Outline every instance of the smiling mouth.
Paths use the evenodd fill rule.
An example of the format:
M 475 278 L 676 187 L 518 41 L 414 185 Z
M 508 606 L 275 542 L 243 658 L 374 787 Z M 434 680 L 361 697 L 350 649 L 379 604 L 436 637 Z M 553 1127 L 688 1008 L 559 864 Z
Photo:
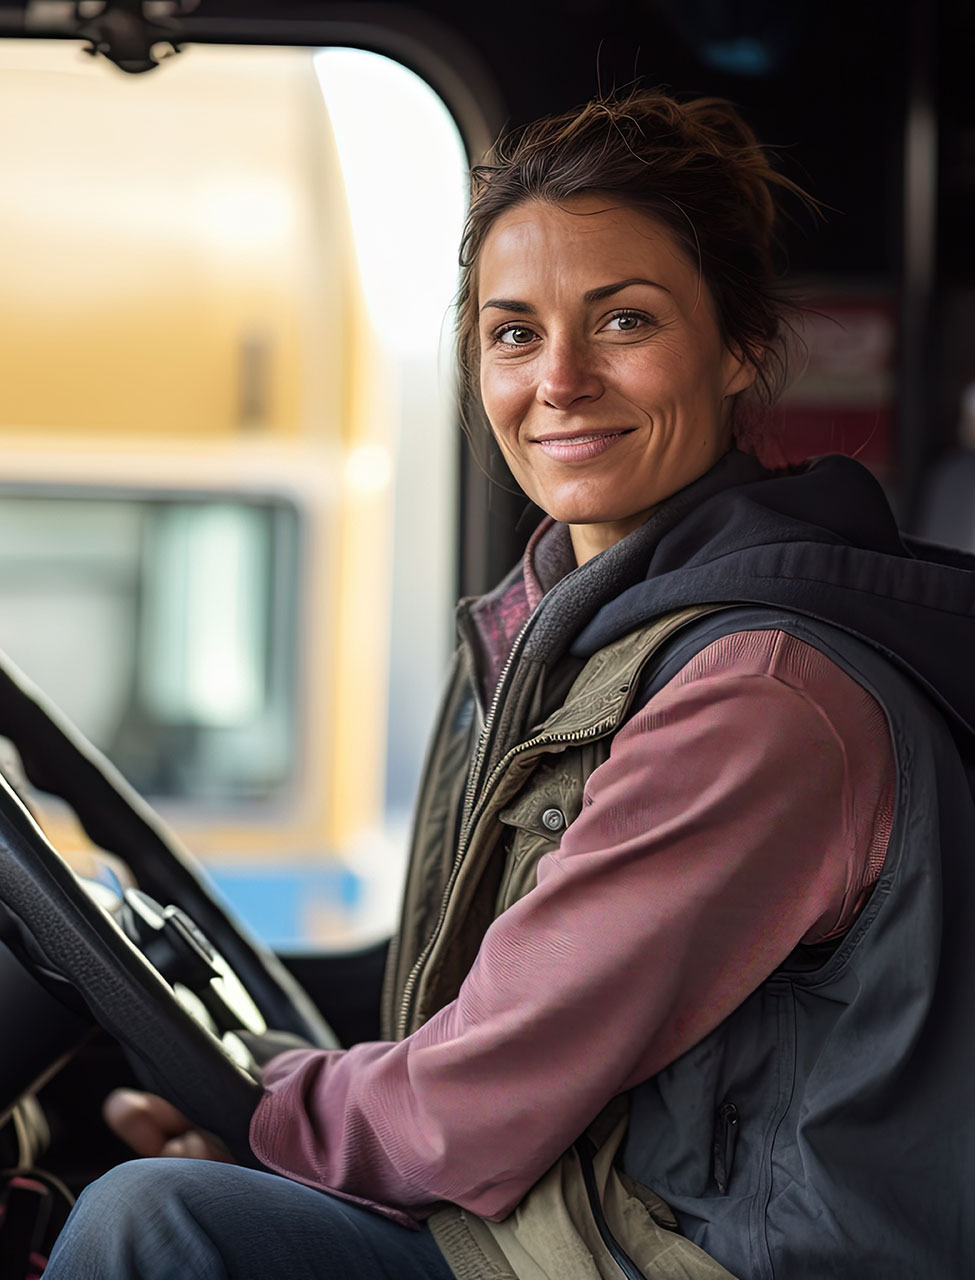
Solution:
M 567 433 L 538 438 L 532 442 L 551 458 L 564 462 L 587 461 L 600 455 L 608 450 L 619 440 L 632 433 L 632 429 L 621 429 L 612 431 Z

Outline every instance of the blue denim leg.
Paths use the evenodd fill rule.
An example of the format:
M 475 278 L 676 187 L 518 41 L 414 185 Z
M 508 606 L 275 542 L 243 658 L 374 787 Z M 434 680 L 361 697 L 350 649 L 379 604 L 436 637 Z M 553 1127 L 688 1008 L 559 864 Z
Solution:
M 84 1191 L 59 1238 L 45 1273 L 45 1280 L 452 1280 L 452 1274 L 428 1229 L 412 1231 L 371 1212 L 271 1174 L 204 1161 L 173 1159 L 142 1159 L 115 1168 Z

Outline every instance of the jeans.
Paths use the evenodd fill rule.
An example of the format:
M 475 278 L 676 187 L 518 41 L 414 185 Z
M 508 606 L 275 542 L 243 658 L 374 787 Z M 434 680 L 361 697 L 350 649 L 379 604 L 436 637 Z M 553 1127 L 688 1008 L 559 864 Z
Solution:
M 277 1176 L 236 1166 L 195 1160 L 166 1158 L 137 1160 L 114 1168 L 82 1194 L 55 1246 L 44 1274 L 45 1280 L 315 1280 L 450 1280 L 453 1274 L 427 1228 L 414 1232 L 367 1210 Z

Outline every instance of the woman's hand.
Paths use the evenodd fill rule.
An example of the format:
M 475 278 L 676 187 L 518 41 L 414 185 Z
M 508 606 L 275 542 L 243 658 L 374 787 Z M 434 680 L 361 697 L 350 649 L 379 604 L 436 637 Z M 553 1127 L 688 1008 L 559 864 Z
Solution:
M 140 1156 L 153 1157 L 159 1156 L 204 1159 L 234 1164 L 232 1153 L 217 1137 L 205 1131 L 193 1128 L 185 1116 L 163 1098 L 153 1094 L 127 1089 L 117 1089 L 108 1095 L 103 1107 L 103 1116 L 110 1129 Z

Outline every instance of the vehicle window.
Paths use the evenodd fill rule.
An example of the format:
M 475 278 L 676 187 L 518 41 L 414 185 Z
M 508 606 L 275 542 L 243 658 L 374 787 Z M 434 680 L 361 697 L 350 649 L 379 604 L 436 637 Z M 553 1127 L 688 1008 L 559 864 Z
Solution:
M 144 795 L 213 806 L 271 797 L 291 783 L 295 754 L 295 632 L 285 621 L 296 617 L 297 547 L 296 511 L 287 503 L 172 497 L 112 498 L 13 493 L 0 494 L 0 630 L 5 651 L 87 735 L 97 747 L 123 766 L 128 778 Z
M 425 82 L 391 60 L 351 49 L 189 47 L 148 76 L 127 76 L 68 42 L 6 41 L 0 45 L 0 108 L 19 125 L 0 136 L 0 270 L 5 278 L 0 389 L 0 645 L 158 807 L 260 933 L 277 945 L 349 943 L 389 931 L 399 893 L 409 808 L 450 645 L 454 587 L 456 432 L 447 344 L 465 192 L 465 155 L 453 120 Z

